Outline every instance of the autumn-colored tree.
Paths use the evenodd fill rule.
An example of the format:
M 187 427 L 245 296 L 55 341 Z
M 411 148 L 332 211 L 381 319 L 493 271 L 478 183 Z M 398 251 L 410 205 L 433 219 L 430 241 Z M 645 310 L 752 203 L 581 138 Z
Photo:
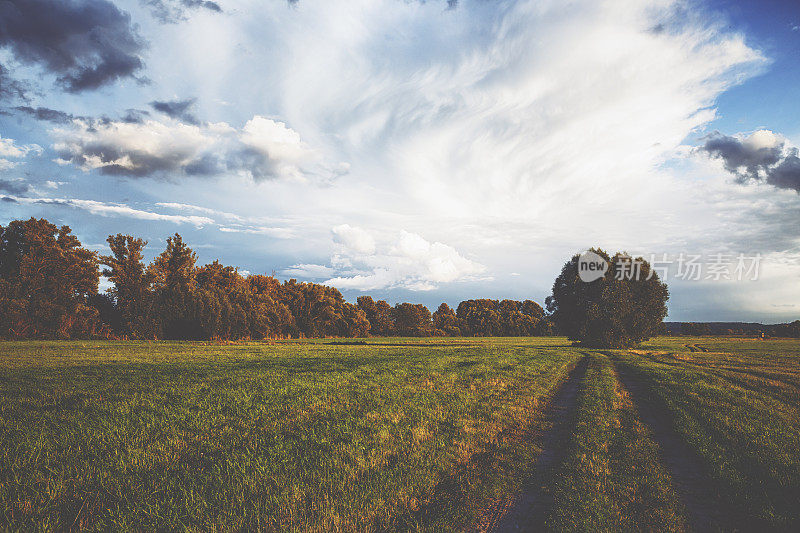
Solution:
M 374 336 L 389 336 L 394 334 L 394 320 L 392 314 L 392 308 L 386 301 L 382 300 L 375 302 L 371 296 L 362 296 L 357 298 L 357 306 L 364 312 L 366 317 L 370 324 L 370 334 Z
M 364 312 L 356 306 L 347 302 L 344 302 L 341 313 L 341 318 L 338 322 L 337 329 L 338 336 L 345 337 L 365 337 L 369 335 L 370 329 L 370 323 Z
M 246 282 L 252 295 L 252 306 L 250 314 L 250 328 L 251 336 L 256 339 L 268 337 L 288 335 L 290 326 L 295 322 L 290 310 L 281 300 L 281 284 L 277 279 L 271 276 L 257 275 L 247 276 Z
M 0 336 L 23 338 L 63 338 L 84 337 L 95 334 L 99 325 L 97 310 L 91 304 L 88 298 L 97 293 L 99 279 L 98 260 L 95 253 L 84 248 L 68 226 L 57 227 L 43 219 L 32 218 L 25 221 L 12 221 L 5 227 L 0 226 Z
M 196 274 L 197 291 L 195 299 L 197 308 L 197 316 L 202 337 L 209 339 L 238 339 L 251 337 L 248 313 L 252 305 L 250 288 L 234 267 L 224 266 L 218 261 L 214 262 L 197 269 Z
M 114 284 L 108 291 L 115 303 L 120 323 L 117 327 L 120 333 L 137 338 L 144 338 L 153 336 L 151 314 L 153 299 L 151 287 L 153 276 L 147 269 L 143 261 L 143 250 L 147 243 L 143 239 L 117 233 L 106 238 L 112 254 L 100 256 L 100 263 L 107 266 L 102 273 Z
M 340 292 L 335 288 L 312 283 L 298 283 L 294 278 L 281 285 L 281 293 L 282 301 L 290 310 L 294 319 L 292 330 L 292 336 L 317 337 L 336 336 L 346 332 L 345 336 L 366 335 L 368 324 L 365 314 L 344 300 Z
M 376 320 L 376 327 L 377 335 L 388 336 L 392 336 L 397 334 L 396 331 L 395 319 L 392 306 L 384 300 L 378 300 L 375 304 L 377 309 Z
M 156 328 L 163 337 L 170 339 L 196 339 L 203 338 L 198 306 L 195 290 L 197 286 L 196 273 L 196 255 L 183 241 L 182 237 L 177 233 L 167 239 L 167 248 L 154 261 L 148 269 L 148 274 L 152 277 L 155 294 L 156 314 Z
M 459 326 L 459 321 L 453 309 L 446 303 L 442 303 L 432 315 L 433 329 L 447 336 L 458 336 L 462 334 Z
M 176 233 L 167 239 L 167 248 L 154 261 L 151 265 L 149 271 L 156 289 L 171 289 L 188 292 L 193 291 L 196 286 L 196 254 L 184 243 L 182 237 Z
M 462 301 L 457 308 L 456 314 L 465 329 L 464 333 L 473 336 L 496 336 L 502 334 L 500 315 L 497 309 L 498 305 L 498 300 L 482 299 Z
M 395 305 L 393 312 L 397 334 L 403 336 L 413 336 L 418 337 L 431 335 L 432 329 L 431 314 L 427 307 L 421 304 L 400 303 Z
M 73 338 L 115 335 L 145 338 L 194 339 L 238 339 L 292 336 L 299 337 L 390 335 L 527 335 L 552 333 L 552 322 L 544 318 L 542 308 L 533 301 L 466 300 L 454 311 L 444 303 L 433 314 L 422 304 L 401 303 L 393 307 L 384 300 L 375 301 L 369 296 L 359 297 L 357 305 L 347 303 L 338 289 L 313 283 L 299 283 L 293 279 L 282 283 L 272 276 L 255 275 L 244 278 L 236 269 L 216 261 L 196 268 L 196 256 L 177 233 L 167 239 L 166 249 L 147 267 L 142 254 L 147 241 L 124 234 L 108 236 L 110 253 L 99 258 L 112 287 L 104 294 L 98 294 L 98 256 L 83 247 L 67 226 L 57 228 L 48 221 L 33 219 L 13 222 L 0 229 L 0 336 Z

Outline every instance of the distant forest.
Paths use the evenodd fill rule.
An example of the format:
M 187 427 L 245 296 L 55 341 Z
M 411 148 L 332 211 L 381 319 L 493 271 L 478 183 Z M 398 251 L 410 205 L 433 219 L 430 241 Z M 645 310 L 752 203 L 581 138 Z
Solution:
M 195 254 L 177 233 L 168 239 L 166 249 L 148 265 L 143 259 L 144 240 L 123 234 L 108 236 L 109 254 L 100 255 L 83 247 L 68 226 L 57 227 L 43 218 L 11 221 L 6 227 L 0 226 L 0 337 L 13 339 L 42 338 L 66 339 L 99 338 L 225 340 L 274 338 L 400 336 L 525 336 L 554 334 L 554 327 L 539 304 L 530 300 L 521 301 L 480 299 L 463 301 L 454 310 L 443 302 L 433 314 L 422 304 L 400 303 L 393 306 L 366 296 L 358 297 L 356 305 L 346 302 L 338 289 L 314 283 L 299 283 L 293 279 L 281 282 L 271 275 L 241 275 L 237 269 L 215 262 L 197 267 Z M 105 293 L 97 292 L 101 273 L 114 285 Z
M 106 256 L 84 248 L 68 226 L 57 227 L 46 220 L 33 218 L 0 226 L 0 338 L 13 339 L 45 338 L 58 339 L 98 338 L 220 340 L 286 338 L 394 336 L 544 336 L 557 334 L 555 323 L 535 301 L 477 299 L 462 301 L 455 310 L 443 302 L 433 314 L 425 305 L 408 303 L 391 304 L 361 295 L 355 305 L 345 301 L 341 293 L 333 287 L 291 279 L 282 282 L 270 275 L 241 275 L 237 269 L 217 262 L 197 267 L 195 254 L 177 233 L 167 239 L 167 248 L 148 265 L 143 259 L 144 240 L 123 234 L 108 236 L 109 252 Z M 740 334 L 800 337 L 800 321 L 772 326 L 737 323 L 666 323 L 662 333 L 698 335 Z M 114 285 L 105 293 L 97 292 L 101 273 Z
M 800 338 L 800 319 L 790 323 L 780 324 L 768 324 L 737 322 L 664 322 L 666 331 L 669 335 L 681 335 L 702 336 L 735 335 L 758 336 L 762 334 L 766 336 Z

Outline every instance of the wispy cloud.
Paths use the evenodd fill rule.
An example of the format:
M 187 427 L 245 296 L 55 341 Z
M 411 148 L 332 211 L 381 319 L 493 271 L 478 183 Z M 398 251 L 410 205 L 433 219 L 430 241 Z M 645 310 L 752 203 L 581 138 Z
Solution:
M 42 148 L 35 144 L 24 145 L 16 143 L 14 139 L 0 137 L 0 171 L 10 169 L 15 167 L 22 161 L 11 161 L 11 159 L 21 160 L 28 156 L 28 154 L 42 154 Z
M 24 204 L 34 204 L 66 207 L 83 210 L 95 215 L 104 216 L 126 217 L 144 220 L 169 222 L 180 224 L 189 224 L 197 227 L 201 227 L 214 223 L 213 219 L 207 217 L 163 214 L 134 208 L 121 203 L 109 203 L 91 200 L 68 198 L 36 198 L 9 196 L 17 202 Z

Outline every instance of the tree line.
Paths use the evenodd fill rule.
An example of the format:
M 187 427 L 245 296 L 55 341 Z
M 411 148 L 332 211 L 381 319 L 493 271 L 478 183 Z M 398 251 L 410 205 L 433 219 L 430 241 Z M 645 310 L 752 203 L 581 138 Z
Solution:
M 789 323 L 775 324 L 735 323 L 718 322 L 706 323 L 700 322 L 672 323 L 668 329 L 669 333 L 696 336 L 714 336 L 718 335 L 759 336 L 800 338 L 800 319 Z
M 355 305 L 347 302 L 336 288 L 292 279 L 282 282 L 270 275 L 241 275 L 237 269 L 215 261 L 198 267 L 196 255 L 177 233 L 167 239 L 167 248 L 148 265 L 144 260 L 145 240 L 122 234 L 108 236 L 109 253 L 102 255 L 84 248 L 68 226 L 57 227 L 46 220 L 31 218 L 0 226 L 0 338 L 86 338 L 189 339 L 199 340 L 321 337 L 412 336 L 521 336 L 554 334 L 554 328 L 541 306 L 532 301 L 478 299 L 461 302 L 455 310 L 443 303 L 433 314 L 422 304 L 400 303 L 392 306 L 383 300 L 374 301 L 370 296 L 361 296 Z M 98 289 L 101 273 L 113 286 L 102 294 Z

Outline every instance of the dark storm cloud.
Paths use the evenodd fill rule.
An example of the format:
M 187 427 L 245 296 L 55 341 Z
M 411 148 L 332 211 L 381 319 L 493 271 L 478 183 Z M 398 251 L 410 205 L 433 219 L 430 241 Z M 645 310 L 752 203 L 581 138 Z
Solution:
M 37 120 L 58 123 L 67 123 L 71 121 L 75 118 L 72 114 L 57 110 L 44 107 L 17 106 L 13 109 L 19 112 L 25 114 Z
M 217 2 L 206 0 L 140 0 L 141 4 L 148 7 L 155 18 L 163 24 L 175 23 L 187 19 L 186 10 L 203 9 L 218 13 L 222 12 L 222 8 Z
M 800 193 L 800 159 L 797 148 L 792 148 L 789 153 L 779 164 L 774 167 L 768 175 L 767 181 L 776 187 L 792 189 Z
M 14 195 L 22 195 L 28 192 L 29 188 L 28 184 L 20 181 L 10 180 L 6 180 L 0 179 L 0 192 L 3 192 Z
M 130 15 L 106 0 L 0 0 L 0 48 L 8 48 L 18 62 L 39 65 L 55 75 L 59 84 L 68 92 L 76 93 L 101 87 L 122 78 L 131 77 L 144 66 L 140 54 L 146 44 L 131 23 Z
M 0 101 L 20 100 L 28 102 L 28 98 L 27 94 L 31 89 L 29 85 L 19 81 L 15 80 L 8 75 L 8 71 L 0 63 Z
M 447 5 L 447 9 L 454 9 L 458 8 L 459 0 L 448 0 L 446 1 Z M 287 0 L 288 5 L 291 6 L 296 6 L 299 2 L 299 0 Z M 417 0 L 421 3 L 425 3 L 427 1 L 425 0 Z
M 81 146 L 81 153 L 77 154 L 71 151 L 64 151 L 57 153 L 61 159 L 68 160 L 77 165 L 83 165 L 92 158 L 96 158 L 106 164 L 99 168 L 99 172 L 106 175 L 135 177 L 156 176 L 165 177 L 179 173 L 185 164 L 185 158 L 184 154 L 172 152 L 166 152 L 155 154 L 133 150 L 123 150 L 113 144 L 105 143 L 90 143 Z M 127 161 L 125 165 L 114 163 L 123 159 Z
M 699 150 L 706 153 L 711 157 L 722 161 L 726 170 L 735 176 L 739 182 L 744 183 L 750 180 L 765 182 L 779 188 L 790 189 L 800 192 L 800 160 L 797 147 L 787 148 L 785 141 L 781 138 L 770 145 L 746 142 L 748 138 L 736 136 L 728 136 L 715 132 L 709 136 Z
M 178 119 L 184 122 L 196 125 L 200 123 L 192 111 L 196 98 L 189 98 L 184 100 L 164 101 L 154 101 L 150 102 L 150 106 L 154 109 L 169 116 L 169 117 Z
M 105 175 L 139 178 L 144 177 L 153 177 L 168 180 L 173 180 L 181 175 L 196 177 L 213 176 L 229 171 L 247 171 L 255 181 L 274 179 L 280 176 L 279 162 L 271 159 L 267 154 L 251 148 L 239 148 L 218 154 L 196 154 L 189 158 L 183 153 L 169 152 L 149 153 L 133 150 L 123 150 L 113 144 L 101 143 L 86 143 L 81 148 L 80 154 L 69 150 L 58 153 L 59 157 L 79 166 L 85 165 L 88 161 L 96 159 L 105 163 L 96 170 Z M 114 163 L 125 159 L 125 165 Z
M 13 198 L 4 196 L 2 197 L 0 197 L 0 201 L 2 201 L 8 203 L 18 203 L 18 201 Z
M 136 123 L 138 124 L 143 122 L 145 117 L 149 116 L 149 112 L 145 110 L 133 109 L 126 109 L 126 115 L 122 116 L 121 120 L 126 123 Z

